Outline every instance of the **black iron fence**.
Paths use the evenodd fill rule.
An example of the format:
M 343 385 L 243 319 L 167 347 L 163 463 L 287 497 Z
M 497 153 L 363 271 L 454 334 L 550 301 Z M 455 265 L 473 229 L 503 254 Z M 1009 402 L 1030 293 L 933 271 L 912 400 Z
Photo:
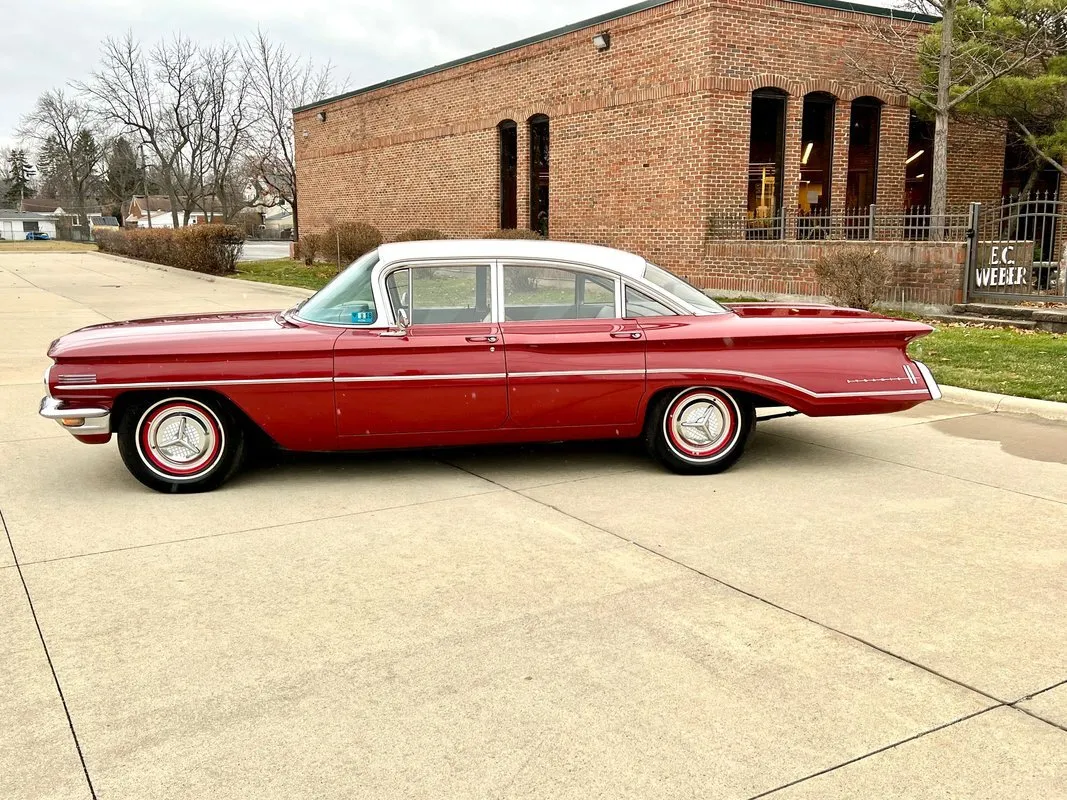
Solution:
M 764 240 L 821 240 L 826 239 L 849 240 L 900 241 L 939 239 L 943 241 L 965 241 L 970 219 L 970 206 L 954 206 L 937 222 L 927 206 L 914 206 L 895 211 L 872 205 L 861 207 L 830 210 L 781 210 L 768 216 L 755 216 L 745 210 L 724 210 L 712 212 L 707 218 L 705 230 L 706 238 L 711 241 Z M 939 226 L 941 231 L 940 238 L 932 235 Z

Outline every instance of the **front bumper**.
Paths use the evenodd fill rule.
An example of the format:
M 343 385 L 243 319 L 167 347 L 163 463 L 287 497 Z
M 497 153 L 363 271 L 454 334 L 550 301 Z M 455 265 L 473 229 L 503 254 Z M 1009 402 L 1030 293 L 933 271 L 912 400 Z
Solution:
M 45 396 L 41 401 L 39 411 L 40 416 L 54 420 L 71 433 L 78 436 L 110 434 L 110 409 L 98 407 L 63 407 L 60 401 L 50 396 Z
M 920 362 L 914 362 L 920 373 L 931 395 L 931 400 L 938 400 L 942 398 L 942 393 L 939 386 L 926 365 Z

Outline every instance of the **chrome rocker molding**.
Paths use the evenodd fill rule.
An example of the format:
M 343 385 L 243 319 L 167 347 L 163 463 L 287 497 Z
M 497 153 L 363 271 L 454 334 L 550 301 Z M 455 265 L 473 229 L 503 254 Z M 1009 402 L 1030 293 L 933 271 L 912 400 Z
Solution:
M 94 407 L 81 407 L 67 408 L 61 407 L 61 402 L 50 396 L 46 396 L 41 400 L 39 413 L 43 418 L 54 420 L 66 430 L 75 435 L 94 435 L 110 433 L 110 411 L 104 408 Z M 75 426 L 69 426 L 62 423 L 63 419 L 82 419 L 82 424 Z

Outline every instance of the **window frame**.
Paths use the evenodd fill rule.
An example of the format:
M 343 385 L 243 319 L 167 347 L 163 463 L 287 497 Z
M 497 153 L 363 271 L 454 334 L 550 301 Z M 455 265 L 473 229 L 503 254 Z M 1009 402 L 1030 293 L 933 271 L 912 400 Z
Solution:
M 623 294 L 622 299 L 622 312 L 625 316 L 626 310 L 626 298 L 625 293 L 627 288 L 632 289 L 668 309 L 671 313 L 668 315 L 659 315 L 640 317 L 633 317 L 623 316 L 623 319 L 633 320 L 644 319 L 656 319 L 671 316 L 692 316 L 691 312 L 685 312 L 679 311 L 676 307 L 650 292 L 646 286 L 638 284 L 632 281 L 624 280 L 622 290 Z
M 413 328 L 429 325 L 476 325 L 495 324 L 499 322 L 498 317 L 497 294 L 495 289 L 497 260 L 493 259 L 446 258 L 448 259 L 428 259 L 412 261 L 393 262 L 386 266 L 375 279 L 375 284 L 385 301 L 385 306 L 388 310 L 389 322 L 388 327 L 398 327 L 397 309 L 388 287 L 388 278 L 398 271 L 408 270 L 408 295 L 413 295 L 414 280 L 411 270 L 420 269 L 449 268 L 467 268 L 476 269 L 482 266 L 488 270 L 489 282 L 487 294 L 490 306 L 490 321 L 427 323 L 415 323 L 413 310 L 409 310 L 409 315 L 412 319 L 408 327 Z
M 589 265 L 561 261 L 505 258 L 497 260 L 497 280 L 498 294 L 496 300 L 496 305 L 499 315 L 496 321 L 500 323 L 509 322 L 569 322 L 588 321 L 583 318 L 552 320 L 531 320 L 525 321 L 505 320 L 506 309 L 504 292 L 505 288 L 504 271 L 505 267 L 553 269 L 589 274 L 614 282 L 614 317 L 601 319 L 622 320 L 621 293 L 622 276 L 617 272 Z

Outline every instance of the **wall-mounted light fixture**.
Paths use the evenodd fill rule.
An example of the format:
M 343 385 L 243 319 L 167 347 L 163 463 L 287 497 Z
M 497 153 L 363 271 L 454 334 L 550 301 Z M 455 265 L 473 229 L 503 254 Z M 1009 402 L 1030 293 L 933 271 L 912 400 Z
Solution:
M 807 144 L 804 151 L 801 161 L 802 165 L 807 165 L 810 156 L 813 148 L 814 142 L 812 141 Z
M 920 149 L 906 159 L 905 164 L 910 164 L 924 154 L 925 150 L 924 149 Z
M 302 131 L 302 136 L 303 138 L 307 138 L 309 135 L 309 133 L 306 129 Z
M 317 115 L 317 119 L 318 119 L 320 123 L 326 121 L 326 116 L 327 116 L 325 111 L 320 111 Z
M 610 47 L 611 40 L 609 32 L 601 32 L 593 36 L 593 43 L 597 50 L 602 52 L 608 50 Z

